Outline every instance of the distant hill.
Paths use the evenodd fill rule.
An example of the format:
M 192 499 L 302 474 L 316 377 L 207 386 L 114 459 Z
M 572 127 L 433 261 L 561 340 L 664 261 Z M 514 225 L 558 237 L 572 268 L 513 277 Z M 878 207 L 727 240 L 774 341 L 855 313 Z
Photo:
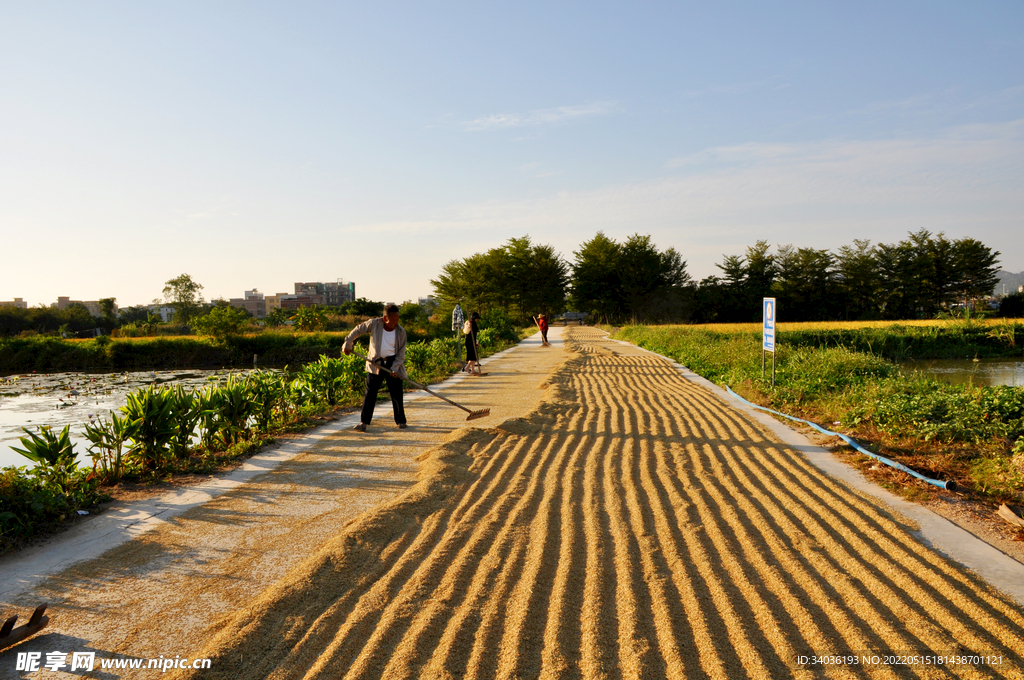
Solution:
M 1001 270 L 997 273 L 998 281 L 994 291 L 994 295 L 1002 295 L 1004 291 L 1003 285 L 1005 284 L 1005 290 L 1006 294 L 1017 293 L 1019 287 L 1024 285 L 1024 272 L 1014 273 Z

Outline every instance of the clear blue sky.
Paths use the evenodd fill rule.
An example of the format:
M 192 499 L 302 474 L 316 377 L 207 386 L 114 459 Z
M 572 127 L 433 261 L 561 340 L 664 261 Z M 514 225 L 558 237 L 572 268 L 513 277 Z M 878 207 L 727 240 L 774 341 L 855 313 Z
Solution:
M 291 291 L 294 281 L 353 279 L 360 295 L 394 302 L 425 295 L 442 264 L 523 235 L 554 246 L 567 257 L 599 229 L 617 239 L 638 231 L 682 252 L 695 279 L 715 272 L 715 263 L 758 240 L 834 249 L 858 238 L 891 243 L 922 227 L 957 238 L 973 235 L 1001 252 L 1003 269 L 1024 271 L 1024 2 L 892 2 L 848 3 L 438 3 L 9 2 L 0 7 L 0 300 L 21 297 L 36 305 L 66 294 L 78 300 L 115 296 L 121 305 L 150 302 L 169 279 L 186 271 L 205 286 L 206 298 L 239 296 L 249 287 L 269 293 Z

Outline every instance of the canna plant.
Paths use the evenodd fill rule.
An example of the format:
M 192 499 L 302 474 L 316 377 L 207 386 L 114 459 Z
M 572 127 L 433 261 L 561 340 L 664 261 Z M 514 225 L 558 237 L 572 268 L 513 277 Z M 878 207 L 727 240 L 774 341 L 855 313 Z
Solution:
M 98 466 L 100 472 L 107 481 L 114 484 L 118 483 L 124 474 L 126 467 L 123 452 L 125 443 L 133 436 L 135 423 L 126 416 L 120 418 L 116 412 L 111 412 L 110 421 L 106 421 L 101 418 L 96 422 L 85 425 L 85 436 L 90 442 L 89 451 L 94 463 L 94 471 Z
M 221 423 L 219 417 L 223 396 L 219 388 L 215 385 L 211 385 L 205 389 L 196 393 L 194 402 L 197 413 L 199 434 L 201 445 L 208 451 L 215 450 Z
M 174 398 L 170 391 L 150 385 L 148 388 L 128 394 L 126 404 L 121 410 L 135 425 L 131 438 L 132 446 L 129 454 L 138 461 L 144 471 L 158 471 L 163 465 L 170 445 L 176 433 L 174 414 Z
M 248 376 L 248 384 L 254 408 L 253 417 L 256 427 L 262 432 L 268 432 L 276 414 L 285 410 L 287 394 L 285 380 L 280 374 L 269 371 L 258 371 Z
M 31 474 L 65 494 L 70 492 L 75 483 L 77 467 L 76 456 L 74 449 L 75 445 L 69 440 L 70 425 L 66 425 L 59 435 L 54 434 L 51 426 L 40 426 L 38 434 L 31 432 L 26 428 L 22 428 L 28 436 L 19 438 L 25 448 L 12 447 L 15 451 L 38 464 L 31 470 Z
M 39 426 L 38 435 L 23 427 L 22 429 L 28 436 L 19 438 L 25 448 L 10 447 L 15 451 L 38 464 L 55 466 L 67 461 L 75 459 L 74 446 L 69 437 L 70 425 L 65 426 L 59 435 L 54 434 L 51 426 Z
M 219 407 L 217 412 L 220 433 L 225 444 L 233 444 L 241 440 L 248 431 L 248 422 L 255 412 L 255 405 L 251 399 L 251 392 L 246 381 L 235 376 L 231 376 L 226 383 L 217 388 L 220 393 Z
M 346 389 L 346 380 L 347 376 L 344 363 L 339 359 L 332 359 L 323 354 L 319 360 L 306 365 L 300 374 L 318 400 L 324 401 L 331 406 L 336 405 L 341 399 L 342 394 Z
M 197 403 L 198 399 L 193 391 L 186 391 L 182 385 L 178 385 L 168 391 L 172 404 L 172 418 L 175 429 L 175 433 L 170 443 L 172 453 L 178 460 L 185 460 L 188 456 L 192 441 L 193 434 L 200 419 L 200 411 Z

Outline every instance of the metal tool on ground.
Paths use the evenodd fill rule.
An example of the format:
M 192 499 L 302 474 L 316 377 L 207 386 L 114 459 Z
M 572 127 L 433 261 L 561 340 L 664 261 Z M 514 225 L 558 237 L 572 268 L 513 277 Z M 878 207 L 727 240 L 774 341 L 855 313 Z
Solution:
M 464 411 L 468 413 L 467 421 L 485 417 L 490 415 L 490 408 L 486 408 L 477 410 L 472 410 L 465 407 L 440 395 L 426 387 L 408 378 L 401 378 L 406 382 Z M 357 356 L 374 364 L 367 356 L 359 352 L 352 352 Z M 387 371 L 389 370 L 379 364 L 375 364 L 379 367 L 383 370 Z
M 28 623 L 17 628 L 13 628 L 19 616 L 15 615 L 6 620 L 0 629 L 0 649 L 4 649 L 18 643 L 43 629 L 49 623 L 49 617 L 43 615 L 48 605 L 42 604 L 35 609 Z

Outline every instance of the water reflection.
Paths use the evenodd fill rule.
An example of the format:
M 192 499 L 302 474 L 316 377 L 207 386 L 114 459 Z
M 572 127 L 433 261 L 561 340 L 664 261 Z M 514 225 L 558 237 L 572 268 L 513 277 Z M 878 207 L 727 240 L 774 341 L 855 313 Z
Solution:
M 914 372 L 952 384 L 970 384 L 978 386 L 996 386 L 1001 385 L 1024 386 L 1024 360 L 985 359 L 976 361 L 970 360 L 939 360 L 913 361 L 900 364 L 903 371 Z
M 71 424 L 70 432 L 80 464 L 92 464 L 85 451 L 89 441 L 83 437 L 84 426 L 93 417 L 109 418 L 110 412 L 125 405 L 128 392 L 151 385 L 181 384 L 187 387 L 200 387 L 215 381 L 225 379 L 231 374 L 246 374 L 252 371 L 224 370 L 179 370 L 112 373 L 88 373 L 22 374 L 0 378 L 0 466 L 33 466 L 33 462 L 12 450 L 11 446 L 22 448 L 19 437 L 24 436 L 23 426 L 35 431 L 37 426 L 48 425 L 59 431 L 66 425 Z

